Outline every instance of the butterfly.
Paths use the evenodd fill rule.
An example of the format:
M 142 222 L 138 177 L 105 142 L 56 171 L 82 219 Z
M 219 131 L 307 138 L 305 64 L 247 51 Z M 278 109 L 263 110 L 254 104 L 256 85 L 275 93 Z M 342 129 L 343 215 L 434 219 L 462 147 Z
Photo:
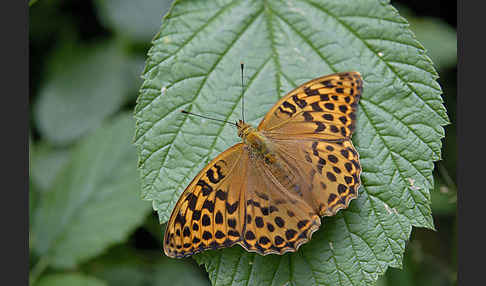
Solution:
M 242 140 L 213 159 L 192 181 L 181 195 L 173 210 L 164 235 L 164 251 L 167 256 L 175 258 L 187 257 L 205 250 L 228 247 L 238 244 L 248 251 L 264 255 L 294 252 L 303 244 L 310 240 L 312 235 L 321 226 L 321 216 L 333 216 L 341 209 L 347 208 L 351 200 L 358 196 L 361 168 L 358 154 L 351 141 L 351 136 L 355 128 L 356 110 L 362 91 L 362 78 L 358 72 L 342 72 L 321 77 L 308 81 L 290 92 L 278 101 L 268 112 L 256 129 L 240 119 L 236 124 L 238 135 Z

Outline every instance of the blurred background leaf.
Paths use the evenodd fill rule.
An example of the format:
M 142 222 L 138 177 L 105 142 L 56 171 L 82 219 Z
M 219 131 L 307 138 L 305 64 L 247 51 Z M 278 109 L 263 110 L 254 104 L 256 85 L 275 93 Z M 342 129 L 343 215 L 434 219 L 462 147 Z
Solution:
M 414 32 L 417 39 L 425 47 L 435 66 L 440 70 L 450 68 L 455 66 L 457 62 L 457 37 L 456 30 L 445 22 L 444 20 L 434 17 L 418 17 L 408 8 L 402 4 L 394 6 L 399 10 L 401 15 L 407 19 L 410 25 L 410 29 Z
M 31 179 L 36 186 L 38 191 L 48 191 L 51 186 L 53 181 L 57 175 L 66 165 L 69 161 L 71 156 L 69 148 L 56 149 L 45 142 L 43 142 L 34 146 L 31 142 L 30 147 L 36 148 L 32 151 L 31 160 L 31 174 L 30 172 Z
M 149 250 L 137 251 L 124 246 L 118 246 L 111 249 L 105 254 L 84 266 L 85 270 L 95 276 L 106 281 L 111 285 L 126 286 L 167 285 L 169 281 L 171 286 L 196 285 L 210 285 L 205 273 L 190 259 L 176 260 L 168 258 L 159 251 L 153 251 Z
M 101 22 L 106 28 L 114 31 L 122 37 L 127 37 L 131 40 L 137 42 L 150 42 L 158 30 L 163 16 L 169 9 L 171 1 L 151 0 L 138 1 L 128 0 L 96 0 L 97 10 Z
M 71 143 L 85 133 L 99 126 L 104 119 L 118 111 L 123 104 L 127 102 L 130 92 L 136 90 L 136 79 L 131 71 L 138 68 L 135 62 L 122 51 L 120 47 L 113 43 L 84 47 L 76 43 L 72 43 L 61 47 L 54 55 L 48 73 L 49 77 L 40 92 L 38 101 L 34 103 L 36 108 L 34 113 L 39 130 L 50 143 L 58 145 L 65 145 Z
M 148 212 L 150 205 L 140 200 L 139 189 L 139 179 L 136 167 L 136 160 L 134 146 L 130 143 L 133 133 L 133 121 L 130 114 L 124 114 L 118 116 L 111 122 L 105 124 L 92 134 L 79 142 L 72 151 L 71 161 L 57 175 L 50 191 L 43 194 L 36 209 L 32 223 L 31 238 L 31 247 L 37 255 L 46 259 L 51 266 L 59 268 L 71 268 L 83 261 L 99 254 L 110 245 L 123 241 L 133 229 L 141 223 Z
M 103 281 L 96 278 L 81 274 L 75 273 L 70 273 L 68 274 L 56 274 L 48 275 L 42 278 L 37 285 L 40 286 L 64 286 L 68 285 L 73 286 L 107 286 L 108 284 Z

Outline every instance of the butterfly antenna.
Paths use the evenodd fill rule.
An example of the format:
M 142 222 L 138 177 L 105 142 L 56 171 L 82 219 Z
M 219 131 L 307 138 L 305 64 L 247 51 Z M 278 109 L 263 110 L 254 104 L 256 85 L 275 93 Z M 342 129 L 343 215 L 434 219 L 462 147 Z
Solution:
M 182 113 L 196 116 L 211 120 L 216 121 L 217 121 L 229 124 L 236 126 L 237 126 L 236 124 L 228 121 L 212 118 L 205 116 L 197 114 L 183 110 L 181 110 Z
M 244 75 L 243 77 L 244 63 L 242 62 L 240 62 L 241 70 L 241 77 L 242 95 L 241 93 L 242 99 L 242 118 L 243 122 L 245 122 L 244 111 L 244 79 L 243 81 Z

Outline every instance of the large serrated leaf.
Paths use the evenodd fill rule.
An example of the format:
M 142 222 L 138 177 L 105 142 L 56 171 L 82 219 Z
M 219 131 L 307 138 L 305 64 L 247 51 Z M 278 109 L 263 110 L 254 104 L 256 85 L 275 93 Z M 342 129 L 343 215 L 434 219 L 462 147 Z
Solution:
M 39 196 L 30 234 L 31 246 L 36 254 L 43 257 L 52 266 L 60 268 L 72 267 L 98 254 L 107 247 L 126 238 L 131 230 L 142 222 L 150 207 L 147 203 L 140 200 L 137 191 L 139 187 L 139 176 L 135 166 L 136 158 L 135 149 L 131 143 L 133 132 L 133 122 L 128 114 L 115 117 L 112 122 L 105 124 L 94 133 L 87 137 L 72 149 L 70 163 L 60 171 L 55 180 L 50 191 Z
M 338 71 L 358 70 L 364 77 L 364 92 L 358 110 L 357 126 L 353 141 L 359 152 L 363 168 L 359 198 L 351 203 L 350 208 L 331 218 L 323 218 L 323 227 L 295 254 L 261 256 L 243 251 L 241 247 L 205 252 L 195 257 L 197 261 L 205 264 L 214 285 L 281 285 L 285 283 L 300 285 L 372 285 L 388 266 L 400 267 L 406 242 L 413 226 L 433 228 L 429 191 L 433 186 L 433 162 L 440 159 L 441 139 L 444 135 L 443 125 L 449 122 L 442 102 L 440 87 L 436 81 L 437 75 L 421 44 L 416 41 L 406 22 L 392 6 L 383 1 L 368 0 L 356 1 L 330 0 L 329 1 L 184 1 L 176 2 L 165 17 L 161 30 L 154 40 L 144 72 L 144 79 L 136 109 L 136 137 L 144 198 L 153 201 L 154 209 L 158 211 L 161 222 L 166 222 L 178 197 L 190 181 L 208 161 L 239 140 L 233 127 L 198 118 L 183 116 L 179 111 L 183 109 L 230 121 L 241 119 L 240 61 L 245 61 L 245 116 L 251 124 L 257 124 L 274 103 L 289 90 L 310 79 Z

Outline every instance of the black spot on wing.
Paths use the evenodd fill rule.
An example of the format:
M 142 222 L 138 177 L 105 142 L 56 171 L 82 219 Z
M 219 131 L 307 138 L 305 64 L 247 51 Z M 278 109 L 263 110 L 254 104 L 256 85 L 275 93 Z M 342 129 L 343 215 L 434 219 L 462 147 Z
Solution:
M 326 177 L 327 175 L 327 177 L 330 181 L 335 182 L 337 180 L 336 176 L 332 173 L 331 172 L 327 172 Z
M 221 239 L 221 238 L 225 237 L 225 235 L 222 231 L 218 230 L 215 234 L 215 236 L 217 239 Z
M 305 108 L 303 107 L 307 106 L 307 102 L 305 100 L 299 99 L 297 95 L 295 94 L 291 96 L 293 97 L 292 98 L 296 105 L 300 107 L 301 108 Z
M 236 219 L 228 219 L 227 222 L 229 227 L 234 228 L 236 227 Z
M 330 110 L 334 110 L 334 104 L 332 103 L 325 103 L 324 105 L 326 109 Z
M 192 211 L 194 211 L 196 206 L 197 200 L 197 196 L 196 196 L 192 193 L 188 193 L 190 194 L 186 197 L 186 201 L 188 201 L 188 208 Z
M 321 122 L 315 122 L 316 126 L 317 124 L 315 131 L 317 133 L 324 131 L 326 128 L 326 126 Z
M 313 121 L 314 119 L 312 115 L 311 115 L 309 111 L 305 111 L 302 113 L 302 117 L 303 116 L 305 121 Z
M 199 210 L 194 210 L 192 216 L 192 220 L 198 221 L 200 219 L 201 215 L 201 211 Z
M 285 221 L 280 217 L 275 217 L 274 222 L 275 220 L 275 222 L 280 228 L 284 227 L 285 223 Z
M 222 224 L 223 222 L 223 217 L 221 212 L 219 211 L 218 210 L 215 216 L 215 223 L 218 224 Z
M 272 225 L 274 224 L 268 223 L 267 224 L 267 229 L 271 232 L 273 232 L 275 229 L 276 228 Z
M 292 115 L 296 113 L 296 107 L 292 104 L 286 101 L 284 101 L 282 105 L 286 108 L 291 110 L 290 114 Z
M 179 223 L 182 227 L 183 226 L 186 224 L 186 220 L 185 216 L 181 215 L 181 213 L 179 213 L 177 215 L 176 214 L 175 223 Z
M 201 179 L 197 182 L 197 184 L 195 185 L 201 186 L 202 190 L 203 197 L 204 196 L 208 196 L 213 190 L 213 189 L 205 180 Z
M 204 240 L 208 240 L 212 238 L 212 234 L 208 231 L 206 231 L 202 234 L 204 235 L 202 236 Z
M 203 226 L 207 226 L 211 224 L 211 222 L 210 217 L 206 214 L 204 214 L 202 218 L 202 224 Z
M 248 240 L 254 240 L 256 238 L 254 233 L 250 230 L 249 230 L 247 231 L 246 231 L 245 235 L 245 239 Z
M 329 95 L 327 94 L 320 94 L 320 100 L 323 101 L 329 101 Z
M 344 113 L 346 113 L 348 109 L 349 108 L 345 105 L 340 105 L 339 108 L 340 111 Z
M 238 207 L 239 201 L 234 202 L 236 203 L 231 204 L 227 202 L 226 205 L 226 211 L 227 209 L 228 214 L 232 214 L 236 211 Z
M 259 228 L 265 227 L 264 226 L 263 218 L 258 216 L 255 219 L 255 225 Z
M 322 81 L 321 84 L 328 88 L 333 88 L 334 86 L 330 80 L 325 80 L 327 81 Z
M 185 237 L 189 237 L 191 233 L 189 229 L 190 228 L 186 226 L 185 228 L 184 226 L 183 235 Z
M 216 164 L 214 165 L 214 169 L 216 169 L 216 172 L 214 172 L 213 168 L 211 168 L 208 170 L 207 170 L 206 174 L 208 178 L 211 183 L 215 184 L 219 182 L 225 177 L 222 173 L 221 170 L 221 166 L 220 166 Z
M 333 115 L 331 114 L 326 113 L 325 115 L 324 113 L 323 117 L 322 115 L 323 119 L 330 121 L 333 121 L 334 119 Z
M 211 200 L 206 200 L 203 204 L 203 209 L 208 209 L 208 210 L 211 214 L 214 210 L 214 202 L 210 201 Z
M 312 88 L 308 87 L 304 89 L 305 94 L 308 96 L 319 95 L 319 91 L 315 89 L 310 89 Z
M 323 110 L 319 105 L 319 102 L 313 102 L 311 105 L 313 111 L 320 112 L 324 111 Z
M 339 184 L 337 189 L 339 194 L 340 194 L 344 193 L 347 189 L 347 187 L 345 185 L 341 184 Z
M 333 201 L 334 203 L 334 200 L 338 197 L 334 194 L 332 193 L 329 195 L 328 202 L 330 205 Z
M 255 192 L 258 197 L 262 199 L 267 201 L 268 199 L 269 201 L 269 197 L 265 194 L 259 192 Z
M 221 190 L 218 190 L 216 193 L 216 197 L 219 199 L 224 201 L 225 199 L 226 201 L 227 193 Z
M 292 229 L 288 229 L 285 233 L 287 240 L 290 240 L 294 238 L 297 233 L 296 231 Z

